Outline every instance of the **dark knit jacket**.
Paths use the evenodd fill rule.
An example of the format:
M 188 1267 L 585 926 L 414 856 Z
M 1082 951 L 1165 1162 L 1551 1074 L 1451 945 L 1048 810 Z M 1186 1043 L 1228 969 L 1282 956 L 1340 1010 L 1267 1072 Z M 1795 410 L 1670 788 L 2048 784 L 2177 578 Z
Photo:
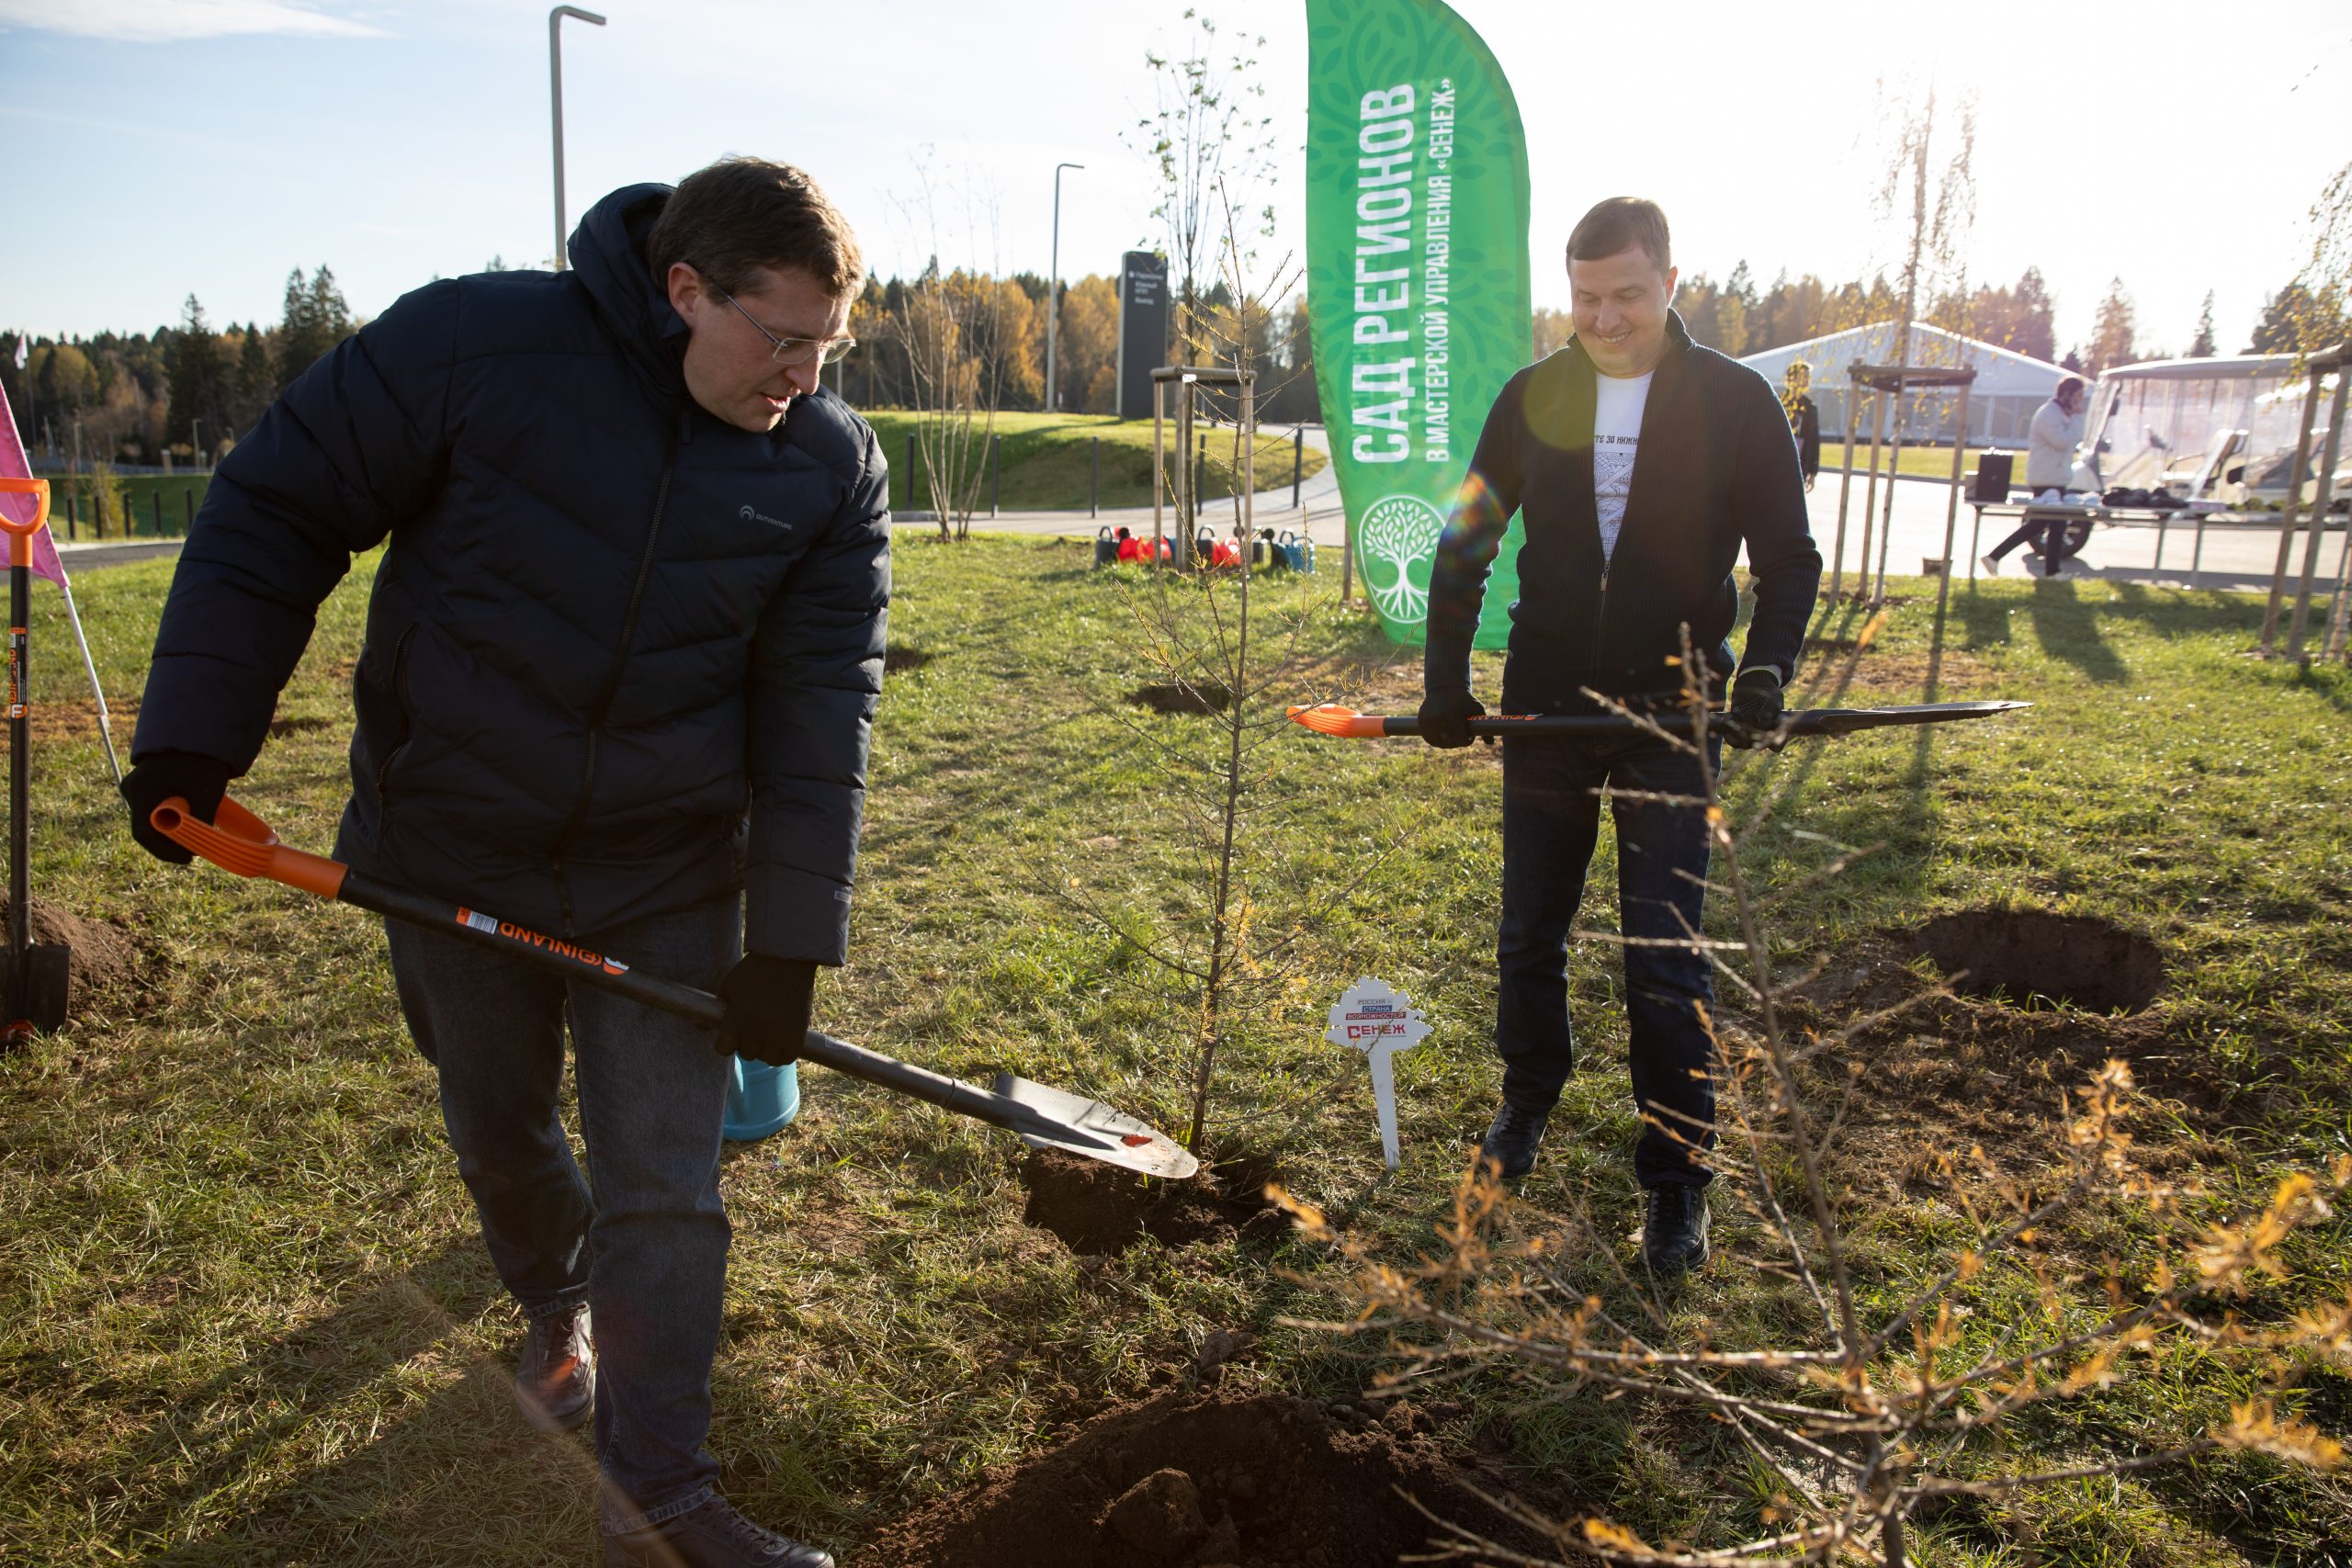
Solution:
M 879 692 L 888 586 L 887 469 L 871 429 L 828 392 L 795 399 L 777 431 L 755 434 L 716 420 L 691 401 L 681 372 L 686 331 L 641 257 L 669 186 L 616 191 L 589 211 L 570 244 L 574 271 L 472 276 L 416 289 L 297 379 L 221 466 L 183 552 L 157 640 L 133 751 L 192 750 L 248 770 L 324 600 L 358 553 L 390 541 L 375 578 L 355 683 L 351 793 L 336 856 L 377 877 L 568 936 L 746 891 L 746 946 L 752 952 L 836 964 L 843 960 L 872 714 Z
M 1735 667 L 1728 638 L 1738 615 L 1734 568 L 1745 543 L 1757 600 L 1743 665 L 1773 667 L 1792 677 L 1821 573 L 1789 422 L 1773 388 L 1758 373 L 1691 341 L 1679 316 L 1668 314 L 1668 343 L 1647 393 L 1626 513 L 1612 558 L 1604 560 L 1594 492 L 1595 367 L 1577 340 L 1514 376 L 1492 408 L 1431 571 L 1424 682 L 1430 693 L 1468 687 L 1470 649 L 1488 575 L 1512 513 L 1525 518 L 1501 704 L 1509 713 L 1593 712 L 1583 689 L 1641 699 L 1679 690 L 1680 628 L 1686 625 L 1717 693 Z

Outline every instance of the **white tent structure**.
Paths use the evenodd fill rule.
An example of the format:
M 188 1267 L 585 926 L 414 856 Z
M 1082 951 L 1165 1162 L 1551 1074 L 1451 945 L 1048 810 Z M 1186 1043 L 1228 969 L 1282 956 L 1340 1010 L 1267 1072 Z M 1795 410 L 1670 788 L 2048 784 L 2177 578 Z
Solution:
M 1975 445 L 2022 444 L 2035 412 L 2068 373 L 2062 367 L 1917 321 L 1912 326 L 1908 364 L 1945 368 L 1968 367 L 1977 373 L 1968 393 L 1969 442 Z M 1790 363 L 1802 359 L 1811 367 L 1813 395 L 1825 440 L 1841 440 L 1846 429 L 1849 367 L 1858 363 L 1884 367 L 1896 363 L 1897 322 L 1883 321 L 1744 356 L 1741 361 L 1781 387 Z M 1917 399 L 1906 418 L 1905 443 L 1951 439 L 1952 418 L 1951 399 Z M 1866 427 L 1856 438 L 1868 440 Z

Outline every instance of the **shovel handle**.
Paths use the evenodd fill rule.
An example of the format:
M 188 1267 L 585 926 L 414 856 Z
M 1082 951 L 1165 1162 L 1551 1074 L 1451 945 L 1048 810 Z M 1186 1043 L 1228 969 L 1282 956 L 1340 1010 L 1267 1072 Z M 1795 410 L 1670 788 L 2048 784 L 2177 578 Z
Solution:
M 9 536 L 9 563 L 11 567 L 30 566 L 30 540 L 47 523 L 51 503 L 51 484 L 47 479 L 0 477 L 0 494 L 28 494 L 35 499 L 34 514 L 30 520 L 19 521 L 0 508 L 0 531 Z
M 186 798 L 174 795 L 157 806 L 151 814 L 151 823 L 157 830 L 197 855 L 241 877 L 262 877 L 333 900 L 338 897 L 348 871 L 341 863 L 284 846 L 266 823 L 231 798 L 222 798 L 210 824 L 197 818 Z
M 624 963 L 494 918 L 351 873 L 342 863 L 285 846 L 265 822 L 232 799 L 223 797 L 210 824 L 197 818 L 185 797 L 174 796 L 155 807 L 149 818 L 157 830 L 203 859 L 239 876 L 269 880 L 492 949 L 715 1028 L 724 1012 L 718 997 L 632 969 Z M 1046 1116 L 1024 1103 L 810 1030 L 802 1043 L 801 1059 L 1021 1134 L 1048 1137 L 1068 1148 L 1114 1148 L 1105 1139 Z

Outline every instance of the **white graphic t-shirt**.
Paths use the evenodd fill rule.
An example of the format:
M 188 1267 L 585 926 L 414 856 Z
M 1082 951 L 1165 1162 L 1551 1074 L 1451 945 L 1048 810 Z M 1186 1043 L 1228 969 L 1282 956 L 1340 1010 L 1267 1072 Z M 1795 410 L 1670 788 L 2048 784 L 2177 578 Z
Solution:
M 1654 374 L 1621 378 L 1597 373 L 1594 442 L 1595 498 L 1605 563 L 1611 558 L 1623 522 L 1646 399 Z

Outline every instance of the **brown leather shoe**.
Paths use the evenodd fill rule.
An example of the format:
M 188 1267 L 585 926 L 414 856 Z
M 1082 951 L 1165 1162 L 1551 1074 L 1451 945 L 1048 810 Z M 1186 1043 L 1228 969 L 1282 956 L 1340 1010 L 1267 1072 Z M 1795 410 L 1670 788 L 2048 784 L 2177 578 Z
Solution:
M 544 1432 L 556 1432 L 576 1427 L 593 1412 L 594 1393 L 594 1357 L 589 1308 L 583 1302 L 567 1310 L 530 1318 L 526 1339 L 518 1361 L 514 1382 L 516 1401 L 531 1426 Z

